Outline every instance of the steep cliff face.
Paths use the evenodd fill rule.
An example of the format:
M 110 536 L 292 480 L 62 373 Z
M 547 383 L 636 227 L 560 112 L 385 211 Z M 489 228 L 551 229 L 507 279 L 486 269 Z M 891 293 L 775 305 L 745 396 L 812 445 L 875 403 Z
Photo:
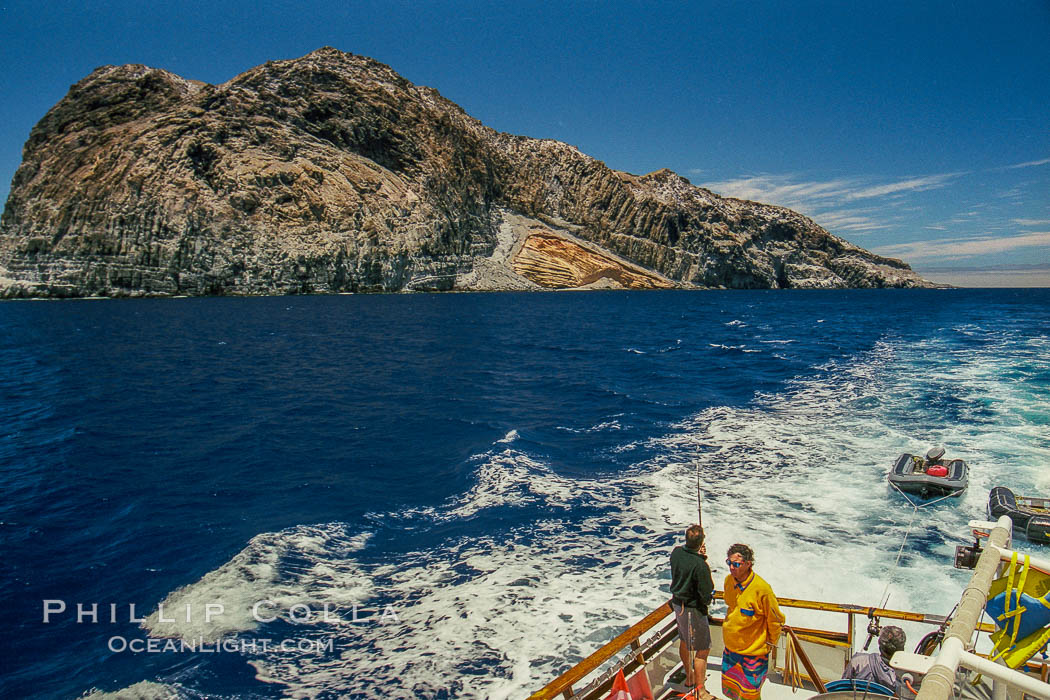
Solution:
M 163 295 L 251 294 L 448 289 L 531 289 L 580 286 L 753 288 L 926 286 L 904 263 L 873 255 L 825 232 L 811 221 L 787 209 L 719 197 L 666 170 L 639 177 L 613 170 L 566 144 L 499 133 L 489 129 L 429 88 L 415 86 L 375 61 L 325 47 L 300 59 L 266 63 L 218 86 L 185 80 L 165 71 L 135 65 L 99 68 L 80 82 L 33 128 L 0 223 L 0 294 L 7 296 Z

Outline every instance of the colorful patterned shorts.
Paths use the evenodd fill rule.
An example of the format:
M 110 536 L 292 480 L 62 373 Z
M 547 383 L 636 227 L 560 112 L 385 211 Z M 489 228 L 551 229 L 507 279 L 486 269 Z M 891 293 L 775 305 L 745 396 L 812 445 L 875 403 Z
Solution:
M 760 690 L 768 672 L 768 656 L 747 656 L 724 650 L 722 656 L 722 693 L 731 700 L 758 700 L 760 696 Z

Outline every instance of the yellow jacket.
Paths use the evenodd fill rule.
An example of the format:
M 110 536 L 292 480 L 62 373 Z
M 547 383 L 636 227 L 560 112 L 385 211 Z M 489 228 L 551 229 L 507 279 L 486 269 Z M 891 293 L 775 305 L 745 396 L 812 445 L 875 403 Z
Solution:
M 747 656 L 766 656 L 769 650 L 767 644 L 776 644 L 786 617 L 779 610 L 777 599 L 768 583 L 752 571 L 741 585 L 730 575 L 726 577 L 724 585 L 724 597 L 728 607 L 728 612 L 722 627 L 724 644 L 729 651 Z

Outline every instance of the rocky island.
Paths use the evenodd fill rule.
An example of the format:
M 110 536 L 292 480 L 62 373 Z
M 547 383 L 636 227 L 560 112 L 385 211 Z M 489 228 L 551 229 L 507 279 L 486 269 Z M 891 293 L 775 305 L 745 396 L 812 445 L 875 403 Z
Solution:
M 786 208 L 719 196 L 665 169 L 641 176 L 618 171 L 564 143 L 501 133 L 485 126 L 431 88 L 414 85 L 380 62 L 325 47 L 298 59 L 269 62 L 216 86 L 140 65 L 104 66 L 74 85 L 31 131 L 0 222 L 0 297 L 221 295 L 456 290 L 527 290 L 579 288 L 837 288 L 930 286 L 901 261 L 875 255 L 832 235 L 806 217 Z

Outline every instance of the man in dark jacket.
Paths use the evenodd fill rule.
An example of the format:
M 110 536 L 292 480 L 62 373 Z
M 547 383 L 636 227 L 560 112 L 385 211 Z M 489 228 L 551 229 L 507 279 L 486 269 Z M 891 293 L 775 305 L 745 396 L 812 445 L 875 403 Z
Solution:
M 705 689 L 707 659 L 711 645 L 711 637 L 708 620 L 708 607 L 712 599 L 714 588 L 711 571 L 707 563 L 703 529 L 698 523 L 687 528 L 685 545 L 676 547 L 670 555 L 672 607 L 676 617 L 680 640 L 680 654 L 686 674 L 686 685 L 698 689 L 698 697 L 704 699 L 711 697 Z

